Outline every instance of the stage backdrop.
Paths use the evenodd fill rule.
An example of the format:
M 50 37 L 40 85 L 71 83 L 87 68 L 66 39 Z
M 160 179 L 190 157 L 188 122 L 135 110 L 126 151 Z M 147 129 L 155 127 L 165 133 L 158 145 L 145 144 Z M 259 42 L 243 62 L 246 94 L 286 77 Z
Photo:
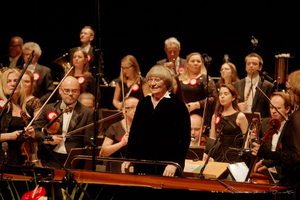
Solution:
M 136 57 L 140 65 L 143 77 L 157 61 L 166 57 L 164 51 L 164 40 L 172 36 L 177 37 L 181 44 L 181 58 L 192 52 L 206 53 L 213 58 L 209 72 L 211 76 L 219 76 L 219 71 L 224 54 L 229 54 L 230 60 L 238 67 L 238 74 L 241 79 L 246 75 L 244 60 L 245 56 L 253 51 L 251 40 L 252 35 L 259 40 L 255 51 L 264 58 L 264 69 L 273 77 L 274 73 L 275 57 L 278 53 L 290 53 L 294 58 L 290 59 L 289 68 L 290 72 L 299 68 L 300 54 L 299 3 L 295 1 L 283 1 L 279 3 L 272 1 L 175 1 L 160 1 L 156 0 L 150 1 L 100 1 L 98 10 L 98 2 L 94 0 L 62 1 L 50 1 L 28 0 L 26 1 L 1 1 L 1 25 L 0 56 L 7 54 L 9 38 L 15 35 L 21 36 L 25 42 L 33 41 L 38 43 L 42 49 L 42 55 L 38 63 L 51 67 L 53 71 L 59 71 L 59 66 L 50 63 L 52 61 L 66 53 L 71 48 L 79 45 L 79 34 L 82 27 L 88 25 L 93 27 L 102 40 L 95 39 L 94 45 L 99 46 L 103 52 L 105 65 L 105 76 L 109 81 L 119 76 L 120 68 L 120 60 L 129 53 Z

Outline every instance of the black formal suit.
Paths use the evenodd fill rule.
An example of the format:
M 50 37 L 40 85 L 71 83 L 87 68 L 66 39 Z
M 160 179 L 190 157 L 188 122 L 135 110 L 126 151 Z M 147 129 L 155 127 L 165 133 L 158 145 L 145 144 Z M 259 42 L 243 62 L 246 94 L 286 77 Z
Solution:
M 254 111 L 252 107 L 252 112 L 260 112 L 262 118 L 269 117 L 270 115 L 269 103 L 261 96 L 259 97 L 259 92 L 255 92 L 255 94 L 253 102 L 253 107 L 254 105 L 254 104 L 257 100 L 259 98 Z M 258 86 L 269 98 L 274 91 L 275 91 L 274 84 L 273 84 L 266 80 L 263 83 L 262 89 L 261 86 L 261 79 L 259 79 L 257 87 Z M 244 102 L 244 93 L 245 87 L 246 81 L 245 83 L 245 78 L 242 79 L 234 83 L 233 85 L 237 91 L 237 92 L 240 97 L 239 103 L 240 102 Z
M 259 137 L 262 138 L 263 138 L 266 132 L 270 130 L 271 126 L 269 124 L 269 120 L 272 118 L 270 117 L 263 119 L 260 125 L 259 132 Z M 262 164 L 267 167 L 271 167 L 275 166 L 278 174 L 281 173 L 281 163 L 277 161 L 268 159 L 264 159 Z M 286 127 L 283 127 L 282 131 L 278 139 L 278 140 L 275 151 L 280 151 L 281 142 L 283 135 L 283 133 Z M 272 138 L 274 137 L 271 137 L 268 143 L 264 144 L 267 148 L 271 150 L 272 146 Z M 287 123 L 286 122 L 284 126 L 286 126 Z
M 40 99 L 41 102 L 44 103 L 55 89 L 55 86 L 53 85 L 53 81 L 51 73 L 51 69 L 45 66 L 41 65 L 37 63 L 34 73 L 37 73 L 39 76 L 38 80 L 36 82 L 36 86 L 32 95 Z M 20 69 L 23 69 L 23 65 L 17 67 Z
M 93 110 L 84 106 L 78 101 L 77 102 L 72 114 L 68 129 L 68 132 L 72 131 L 94 122 Z M 42 128 L 51 121 L 47 118 L 47 114 L 52 111 L 57 112 L 55 113 L 59 114 L 63 111 L 60 109 L 61 101 L 46 105 L 44 109 L 36 121 L 32 125 L 35 130 L 36 138 L 39 141 L 44 141 L 46 134 L 42 132 Z M 72 148 L 81 148 L 91 144 L 91 138 L 93 138 L 94 133 L 94 129 L 95 128 L 91 127 L 74 134 L 69 137 L 67 137 L 65 141 L 65 146 L 68 154 Z M 41 156 L 42 162 L 45 161 L 51 160 L 51 155 L 46 149 L 42 149 L 42 154 Z M 58 135 L 62 135 L 63 118 L 61 115 L 60 122 L 61 122 L 60 127 L 57 133 Z M 57 145 L 49 145 L 50 149 L 53 150 Z M 66 159 L 66 155 L 62 160 Z M 59 168 L 59 166 L 53 166 Z
M 10 64 L 9 55 L 7 55 L 0 61 L 2 65 L 2 66 L 0 65 L 0 68 L 5 67 L 9 67 Z M 24 64 L 23 54 L 21 54 L 16 63 L 16 66 L 12 66 L 15 67 L 20 66 Z

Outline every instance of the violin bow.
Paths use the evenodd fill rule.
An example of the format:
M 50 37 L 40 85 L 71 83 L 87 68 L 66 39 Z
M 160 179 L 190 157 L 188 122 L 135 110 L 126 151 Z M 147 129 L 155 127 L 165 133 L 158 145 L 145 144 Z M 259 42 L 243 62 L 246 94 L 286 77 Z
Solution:
M 15 87 L 14 87 L 12 92 L 10 96 L 9 96 L 7 100 L 3 106 L 3 108 L 7 108 L 6 107 L 11 99 L 12 99 L 13 96 L 17 87 L 18 87 L 19 83 L 21 80 L 28 67 L 32 60 L 34 56 L 34 51 L 35 53 L 34 49 L 29 56 L 27 61 L 23 68 L 23 69 L 19 77 L 16 82 Z M 2 110 L 0 114 L 0 120 L 2 117 L 3 113 L 5 109 L 2 109 Z
M 46 105 L 50 99 L 54 94 L 56 91 L 60 86 L 65 79 L 74 67 L 73 65 L 65 75 L 63 78 L 51 94 L 42 106 L 38 112 L 32 119 L 25 129 L 25 133 L 29 127 L 29 126 L 33 125 L 32 124 L 35 120 L 40 114 L 43 110 Z
M 289 120 L 277 107 L 272 104 L 270 100 L 264 92 L 257 86 L 256 85 L 256 90 L 264 97 L 267 102 L 273 106 L 278 113 L 282 116 L 285 121 L 288 121 Z
M 123 70 L 121 66 L 121 80 L 122 84 L 121 82 L 122 86 L 121 85 L 122 89 L 122 100 L 123 106 L 122 104 L 124 112 L 125 125 L 125 129 L 126 133 L 128 133 L 127 122 L 127 118 L 125 112 L 126 114 L 125 105 L 125 101 L 124 86 L 124 81 Z

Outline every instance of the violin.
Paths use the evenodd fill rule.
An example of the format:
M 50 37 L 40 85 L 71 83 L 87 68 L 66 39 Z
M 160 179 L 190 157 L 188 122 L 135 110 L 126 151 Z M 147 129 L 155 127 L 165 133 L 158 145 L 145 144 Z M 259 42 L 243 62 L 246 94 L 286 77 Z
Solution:
M 278 130 L 280 129 L 281 125 L 280 121 L 278 119 L 272 118 L 269 121 L 270 128 L 269 130 L 265 132 L 264 136 L 261 140 L 260 144 L 262 145 L 268 143 L 274 134 L 278 134 Z M 259 163 L 260 158 L 256 157 L 255 162 L 254 160 L 253 165 L 250 165 L 250 171 L 249 169 L 250 176 L 249 176 L 251 184 L 252 183 L 256 183 L 269 184 L 268 177 L 263 175 L 264 174 L 256 173 L 254 171 L 254 166 L 258 161 Z
M 200 140 L 200 146 L 205 146 L 206 144 L 206 138 L 202 136 Z
M 24 141 L 21 146 L 22 155 L 25 156 L 26 156 L 25 163 L 28 164 L 28 163 L 38 167 L 42 167 L 42 165 L 40 161 L 37 156 L 38 149 L 38 145 L 37 141 L 33 138 L 26 135 L 22 135 L 24 136 Z M 24 111 L 21 111 L 20 114 L 26 126 L 28 123 L 26 122 L 30 119 L 29 118 Z
M 49 135 L 53 135 L 57 133 L 60 128 L 60 118 L 62 114 L 70 112 L 74 109 L 73 108 L 72 106 L 68 106 L 67 108 L 62 111 L 64 112 L 62 112 L 56 116 L 53 116 L 49 123 L 45 125 L 43 129 L 46 134 Z

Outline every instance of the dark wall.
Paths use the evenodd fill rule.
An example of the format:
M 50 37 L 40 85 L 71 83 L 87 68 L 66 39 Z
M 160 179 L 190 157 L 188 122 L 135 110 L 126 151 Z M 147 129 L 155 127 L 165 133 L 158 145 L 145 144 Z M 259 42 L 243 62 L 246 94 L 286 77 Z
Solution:
M 289 72 L 298 69 L 300 53 L 299 47 L 300 43 L 300 28 L 299 4 L 295 1 L 278 3 L 274 3 L 254 1 L 240 1 L 236 3 L 230 3 L 211 1 L 181 1 L 177 4 L 172 1 L 100 1 L 100 23 L 97 22 L 97 2 L 93 0 L 63 1 L 47 1 L 30 0 L 26 1 L 1 1 L 1 29 L 0 52 L 1 56 L 5 55 L 10 37 L 17 35 L 21 36 L 26 42 L 33 41 L 39 43 L 43 51 L 39 63 L 51 67 L 54 71 L 57 67 L 50 62 L 68 52 L 69 48 L 79 45 L 79 33 L 84 25 L 89 25 L 95 28 L 98 33 L 100 24 L 101 48 L 104 54 L 105 70 L 105 76 L 110 80 L 119 76 L 120 66 L 120 61 L 125 55 L 130 54 L 134 55 L 140 64 L 143 77 L 156 61 L 166 57 L 163 50 L 165 39 L 172 36 L 177 37 L 182 47 L 181 54 L 182 58 L 192 52 L 206 53 L 213 58 L 210 70 L 210 76 L 219 76 L 219 69 L 222 63 L 224 54 L 229 54 L 230 60 L 237 66 L 240 79 L 246 75 L 244 68 L 244 57 L 252 51 L 251 36 L 255 36 L 258 40 L 256 52 L 264 58 L 264 68 L 272 77 L 274 73 L 275 57 L 278 53 L 290 53 L 294 58 L 290 59 Z M 99 46 L 99 41 L 95 40 L 94 45 Z

